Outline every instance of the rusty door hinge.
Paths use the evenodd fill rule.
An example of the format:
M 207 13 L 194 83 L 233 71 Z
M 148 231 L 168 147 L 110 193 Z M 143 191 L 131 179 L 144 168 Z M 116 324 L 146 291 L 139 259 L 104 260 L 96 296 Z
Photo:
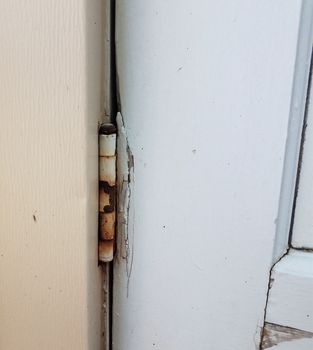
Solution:
M 113 260 L 115 241 L 116 213 L 116 127 L 110 123 L 102 124 L 99 130 L 99 248 L 99 262 L 108 262 Z

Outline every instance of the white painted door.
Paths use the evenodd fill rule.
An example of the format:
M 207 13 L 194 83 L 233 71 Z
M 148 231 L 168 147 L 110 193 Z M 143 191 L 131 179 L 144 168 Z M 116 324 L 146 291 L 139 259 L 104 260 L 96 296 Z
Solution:
M 117 0 L 116 44 L 117 52 L 117 69 L 120 103 L 129 145 L 134 161 L 134 171 L 129 188 L 130 200 L 127 213 L 128 229 L 119 233 L 118 249 L 114 269 L 113 326 L 113 350 L 179 349 L 250 350 L 259 348 L 268 297 L 268 287 L 272 265 L 286 252 L 291 218 L 311 49 L 312 2 L 296 0 L 263 1 L 251 0 L 228 1 L 166 2 L 137 0 L 131 1 Z M 307 343 L 307 339 L 299 339 L 297 343 Z

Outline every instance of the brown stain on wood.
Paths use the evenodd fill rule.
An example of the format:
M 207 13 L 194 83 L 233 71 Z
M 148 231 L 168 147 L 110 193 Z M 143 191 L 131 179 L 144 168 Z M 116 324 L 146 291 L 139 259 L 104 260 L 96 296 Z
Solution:
M 279 344 L 283 342 L 289 342 L 295 340 L 306 338 L 306 339 L 313 338 L 313 333 L 311 332 L 301 330 L 294 328 L 279 325 L 271 323 L 265 323 L 263 333 L 263 337 L 261 347 L 262 350 L 270 348 Z

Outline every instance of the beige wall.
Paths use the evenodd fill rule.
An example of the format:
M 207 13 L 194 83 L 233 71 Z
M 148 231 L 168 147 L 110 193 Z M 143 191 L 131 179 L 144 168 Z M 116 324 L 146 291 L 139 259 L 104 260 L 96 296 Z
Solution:
M 97 267 L 97 123 L 100 116 L 101 98 L 101 0 L 33 0 L 27 1 L 12 0 L 0 2 L 0 75 L 1 79 L 0 90 L 0 171 L 0 350 L 41 350 L 100 349 L 100 323 L 101 297 L 100 273 Z

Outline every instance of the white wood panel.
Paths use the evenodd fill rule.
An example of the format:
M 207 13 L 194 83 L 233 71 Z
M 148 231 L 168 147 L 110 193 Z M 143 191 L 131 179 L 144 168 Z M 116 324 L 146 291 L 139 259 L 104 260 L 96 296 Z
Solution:
M 100 116 L 102 55 L 101 0 L 45 0 L 33 0 L 25 1 L 12 0 L 0 2 L 0 78 L 0 148 L 1 152 L 0 163 L 1 174 L 0 189 L 1 196 L 0 213 L 0 348 L 7 350 L 31 349 L 38 350 L 100 349 L 101 276 L 97 264 L 97 172 L 98 168 L 97 147 L 97 123 Z
M 303 148 L 303 154 L 302 158 L 298 192 L 297 195 L 292 236 L 292 244 L 294 247 L 305 248 L 313 248 L 313 110 L 312 105 L 313 101 L 312 94 L 312 89 L 311 89 L 307 119 L 307 124 Z
M 273 268 L 271 286 L 267 307 L 266 321 L 272 323 L 311 332 L 313 332 L 313 253 L 292 250 Z M 313 338 L 312 341 L 312 347 L 313 345 Z
M 114 278 L 114 350 L 160 349 L 197 349 L 250 350 L 258 346 L 259 331 L 262 324 L 275 234 L 288 124 L 300 13 L 301 1 L 253 1 L 249 0 L 229 1 L 168 2 L 136 0 L 132 1 L 117 0 L 117 58 L 120 100 L 131 152 L 134 156 L 134 184 L 131 190 L 130 221 L 127 244 L 129 255 L 123 260 L 123 248 L 118 252 Z

